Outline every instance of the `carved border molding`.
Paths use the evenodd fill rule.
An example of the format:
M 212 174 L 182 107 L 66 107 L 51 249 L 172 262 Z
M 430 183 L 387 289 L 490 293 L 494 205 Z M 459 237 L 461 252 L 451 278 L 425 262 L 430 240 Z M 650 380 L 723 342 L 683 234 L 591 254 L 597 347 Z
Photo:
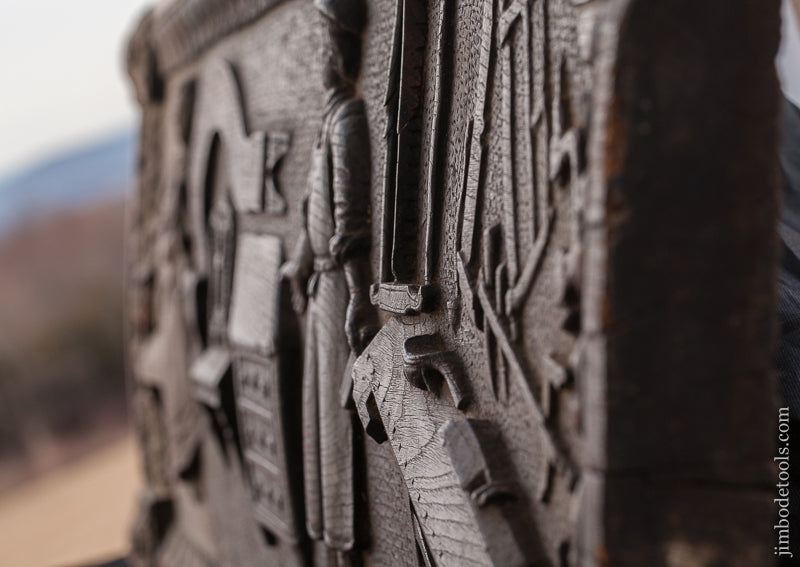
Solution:
M 216 0 L 186 0 L 181 2 L 171 2 L 156 9 L 153 36 L 153 42 L 157 56 L 160 72 L 165 73 L 189 62 L 216 42 L 258 18 L 285 0 L 227 0 L 223 2 Z

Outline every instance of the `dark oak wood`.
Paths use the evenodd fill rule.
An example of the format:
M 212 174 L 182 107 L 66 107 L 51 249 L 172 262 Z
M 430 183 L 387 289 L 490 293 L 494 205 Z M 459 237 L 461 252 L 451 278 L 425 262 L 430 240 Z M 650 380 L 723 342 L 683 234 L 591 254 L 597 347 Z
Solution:
M 141 110 L 139 183 L 129 209 L 127 312 L 131 405 L 144 456 L 146 482 L 133 535 L 132 565 L 440 567 L 768 565 L 772 556 L 773 453 L 776 393 L 771 367 L 774 330 L 777 84 L 773 64 L 778 35 L 778 2 L 757 0 L 235 0 L 178 0 L 164 3 L 145 16 L 129 43 L 128 65 Z

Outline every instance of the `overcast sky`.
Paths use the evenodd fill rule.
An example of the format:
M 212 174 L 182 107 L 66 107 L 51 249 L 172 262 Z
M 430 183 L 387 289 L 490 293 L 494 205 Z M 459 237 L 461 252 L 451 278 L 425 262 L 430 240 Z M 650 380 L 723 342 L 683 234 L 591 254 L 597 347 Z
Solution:
M 154 0 L 0 0 L 0 152 L 0 177 L 41 158 L 136 123 L 132 92 L 124 72 L 124 42 L 145 9 Z

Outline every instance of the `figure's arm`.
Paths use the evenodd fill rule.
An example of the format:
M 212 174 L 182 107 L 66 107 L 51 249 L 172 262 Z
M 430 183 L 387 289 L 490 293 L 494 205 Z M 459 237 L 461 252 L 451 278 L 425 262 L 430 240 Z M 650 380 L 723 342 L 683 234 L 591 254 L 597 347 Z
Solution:
M 309 244 L 307 226 L 307 199 L 303 200 L 303 228 L 291 254 L 290 258 L 281 268 L 281 276 L 289 281 L 292 289 L 292 301 L 294 310 L 299 314 L 305 313 L 307 299 L 305 291 L 305 285 L 311 273 L 313 265 L 313 253 Z
M 304 278 L 308 278 L 313 268 L 313 253 L 309 243 L 307 225 L 307 198 L 303 200 L 303 218 L 304 220 L 303 227 L 293 249 L 289 262 L 293 264 L 298 276 Z
M 370 166 L 369 135 L 362 101 L 358 99 L 346 103 L 339 112 L 330 135 L 335 232 L 330 242 L 330 253 L 344 270 L 350 295 L 346 325 L 346 332 L 351 348 L 358 353 L 364 346 L 362 338 L 363 331 L 376 320 L 374 310 L 369 301 L 369 288 L 372 278 L 369 254 L 371 245 L 370 198 Z

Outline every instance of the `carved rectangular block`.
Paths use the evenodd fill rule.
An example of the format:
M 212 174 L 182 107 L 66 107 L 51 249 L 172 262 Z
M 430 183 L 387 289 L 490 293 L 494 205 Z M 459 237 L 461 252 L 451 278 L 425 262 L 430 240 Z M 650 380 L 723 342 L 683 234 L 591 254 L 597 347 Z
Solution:
M 263 235 L 245 235 L 239 238 L 234 269 L 230 320 L 228 333 L 231 344 L 238 348 L 244 348 L 266 355 L 271 355 L 275 353 L 278 324 L 277 314 L 280 286 L 279 270 L 282 254 L 280 238 Z
M 216 409 L 220 409 L 222 401 L 220 391 L 222 381 L 229 375 L 231 368 L 231 361 L 229 352 L 224 348 L 212 347 L 201 354 L 190 369 L 190 374 L 194 388 L 193 392 L 195 398 L 210 407 Z
M 234 357 L 233 373 L 236 396 L 236 410 L 244 465 L 253 501 L 254 514 L 259 523 L 275 535 L 293 543 L 299 541 L 296 516 L 297 502 L 291 491 L 291 474 L 285 439 L 286 408 L 282 407 L 282 395 L 278 362 L 276 358 L 263 358 L 252 355 L 239 354 Z

